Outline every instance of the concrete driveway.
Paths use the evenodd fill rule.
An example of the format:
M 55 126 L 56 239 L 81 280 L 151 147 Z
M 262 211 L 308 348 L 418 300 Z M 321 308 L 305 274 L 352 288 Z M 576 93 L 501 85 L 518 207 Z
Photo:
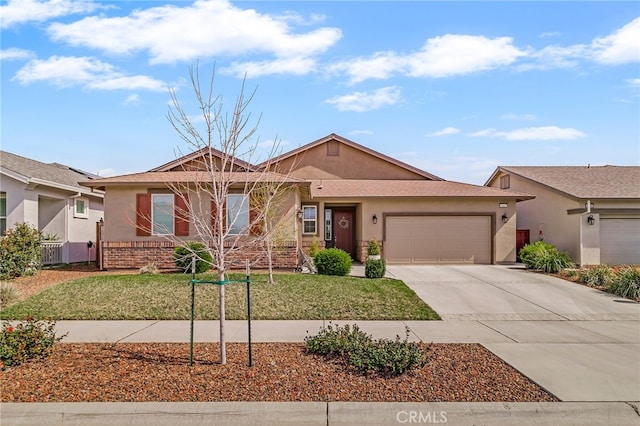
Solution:
M 470 265 L 389 265 L 388 275 L 402 280 L 439 313 L 445 322 L 456 322 L 462 327 L 483 327 L 484 331 L 477 340 L 501 358 L 564 401 L 640 401 L 640 304 L 553 277 L 527 271 L 522 266 Z M 496 334 L 507 340 L 496 340 Z

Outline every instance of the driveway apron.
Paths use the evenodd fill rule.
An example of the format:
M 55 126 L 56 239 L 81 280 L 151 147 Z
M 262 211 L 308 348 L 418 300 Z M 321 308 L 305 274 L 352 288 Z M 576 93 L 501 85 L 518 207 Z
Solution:
M 440 315 L 446 323 L 456 323 L 458 328 L 470 327 L 472 331 L 482 327 L 487 331 L 476 334 L 477 341 L 563 401 L 640 401 L 640 304 L 587 287 L 547 275 L 531 272 L 518 265 L 389 265 L 388 275 L 403 281 Z M 432 341 L 426 329 L 421 331 L 418 324 L 412 324 L 412 329 L 423 341 Z

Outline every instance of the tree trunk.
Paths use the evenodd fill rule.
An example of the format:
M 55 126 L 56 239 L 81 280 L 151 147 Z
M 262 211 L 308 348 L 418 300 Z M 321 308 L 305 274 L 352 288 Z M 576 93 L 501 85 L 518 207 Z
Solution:
M 225 326 L 225 285 L 221 283 L 219 287 L 219 314 L 220 318 L 219 322 L 220 340 L 220 360 L 221 364 L 226 364 L 226 349 Z M 224 281 L 225 277 L 224 272 L 219 272 L 218 279 L 220 282 Z

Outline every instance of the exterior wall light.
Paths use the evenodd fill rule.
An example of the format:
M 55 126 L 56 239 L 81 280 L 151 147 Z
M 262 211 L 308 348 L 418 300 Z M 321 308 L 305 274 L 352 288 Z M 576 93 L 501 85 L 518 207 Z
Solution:
M 594 225 L 595 223 L 595 217 L 594 219 L 593 215 L 589 215 L 587 218 L 587 223 L 590 225 Z
M 373 224 L 377 224 L 378 219 L 376 214 L 374 213 L 372 217 L 372 220 Z
M 506 213 L 504 213 L 501 218 L 501 219 L 503 223 L 507 223 L 508 219 L 508 217 Z
M 302 220 L 303 216 L 303 211 L 301 207 L 297 212 L 297 218 L 300 220 Z

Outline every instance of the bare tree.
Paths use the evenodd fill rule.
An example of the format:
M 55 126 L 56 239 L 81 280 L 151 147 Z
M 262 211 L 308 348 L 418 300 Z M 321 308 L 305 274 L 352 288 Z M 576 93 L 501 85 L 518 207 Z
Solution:
M 174 90 L 170 91 L 171 103 L 167 117 L 173 128 L 194 155 L 189 163 L 181 165 L 182 179 L 175 179 L 168 184 L 176 196 L 176 215 L 180 216 L 194 227 L 193 234 L 206 243 L 213 258 L 211 266 L 217 273 L 217 280 L 223 283 L 232 259 L 237 258 L 240 251 L 248 252 L 247 248 L 261 246 L 273 244 L 275 231 L 273 211 L 284 199 L 281 194 L 292 192 L 286 189 L 297 180 L 289 178 L 289 173 L 277 173 L 277 165 L 271 163 L 271 159 L 275 158 L 280 146 L 277 139 L 259 168 L 252 164 L 260 141 L 256 135 L 260 117 L 253 121 L 248 108 L 256 92 L 245 95 L 245 79 L 230 113 L 225 111 L 222 95 L 214 95 L 214 67 L 206 92 L 202 89 L 198 65 L 190 67 L 190 77 L 199 112 L 196 118 L 192 118 L 181 105 Z M 220 349 L 221 364 L 226 364 L 225 315 L 225 285 L 219 285 Z M 184 241 L 173 235 L 167 235 L 178 244 L 183 245 Z

